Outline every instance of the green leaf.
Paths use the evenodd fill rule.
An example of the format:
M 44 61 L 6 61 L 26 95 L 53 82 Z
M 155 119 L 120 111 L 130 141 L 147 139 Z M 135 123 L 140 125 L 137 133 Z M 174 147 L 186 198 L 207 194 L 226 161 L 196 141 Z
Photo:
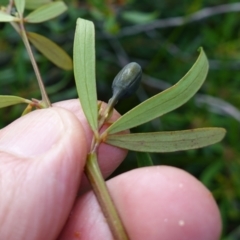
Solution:
M 0 22 L 10 22 L 18 20 L 19 19 L 6 13 L 2 11 L 0 11 Z
M 1 108 L 17 104 L 26 103 L 28 104 L 32 102 L 31 101 L 27 99 L 22 98 L 17 96 L 4 95 L 0 95 L 0 108 Z
M 60 1 L 56 1 L 58 2 L 52 2 L 48 4 L 43 5 L 43 6 L 38 8 L 29 14 L 25 19 L 26 22 L 33 23 L 38 23 L 46 21 L 56 17 L 61 14 L 67 10 L 67 7 L 64 2 Z
M 31 112 L 33 107 L 31 104 L 28 104 L 27 107 L 26 107 L 21 115 L 22 116 L 23 116 Z
M 152 166 L 154 165 L 152 160 L 150 154 L 145 152 L 137 152 L 136 155 L 137 155 L 137 159 L 138 167 Z
M 88 121 L 93 131 L 96 132 L 98 128 L 98 121 L 97 123 L 98 114 L 96 86 L 95 73 L 95 32 L 93 23 L 89 21 L 79 18 L 77 21 L 74 43 L 73 60 L 74 58 L 74 72 L 77 89 L 78 94 L 83 110 Z
M 225 135 L 226 130 L 222 128 L 198 128 L 200 129 L 186 130 L 180 131 L 158 132 L 145 133 L 127 134 L 111 135 L 107 136 L 106 143 L 122 148 L 135 151 L 148 152 L 171 152 L 183 150 L 194 149 L 204 147 L 218 142 L 222 140 Z
M 199 57 L 195 63 L 185 76 L 177 83 L 168 89 L 154 96 L 140 104 L 125 114 L 121 117 L 109 127 L 106 131 L 111 134 L 125 130 L 130 128 L 135 127 L 144 123 L 150 121 L 179 107 L 188 101 L 199 89 L 203 83 L 207 75 L 208 69 L 208 63 L 207 58 L 202 48 L 201 47 Z
M 123 19 L 132 23 L 138 24 L 142 24 L 150 22 L 154 20 L 158 17 L 158 13 L 157 12 L 153 12 L 149 13 L 136 11 L 125 11 L 122 13 L 122 17 Z
M 28 9 L 32 9 L 30 10 L 38 8 L 42 6 L 51 2 L 53 1 L 51 0 L 25 0 L 26 4 L 25 2 L 25 8 Z
M 71 70 L 73 67 L 73 65 L 71 57 L 59 46 L 55 43 L 53 42 L 49 39 L 43 36 L 36 33 L 31 32 L 27 32 L 27 34 L 28 38 L 33 45 L 45 56 L 52 62 L 59 67 L 65 70 Z
M 215 179 L 221 171 L 223 169 L 224 169 L 225 164 L 224 161 L 219 161 L 219 160 L 212 163 L 205 168 L 200 177 L 200 181 L 206 186 L 207 186 L 209 189 L 214 181 L 214 177 Z
M 21 17 L 23 15 L 25 4 L 25 0 L 14 0 L 15 5 L 17 10 Z

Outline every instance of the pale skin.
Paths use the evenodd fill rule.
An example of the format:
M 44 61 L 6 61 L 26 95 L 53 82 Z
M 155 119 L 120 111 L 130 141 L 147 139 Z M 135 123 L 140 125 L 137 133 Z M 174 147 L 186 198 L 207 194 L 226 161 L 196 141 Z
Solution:
M 80 239 L 87 240 L 112 240 L 111 234 L 93 193 L 90 188 L 83 173 L 87 152 L 90 146 L 92 135 L 77 99 L 56 103 L 53 108 L 35 111 L 18 119 L 0 131 L 0 239 L 17 240 L 21 239 L 28 240 L 76 240 Z M 131 240 L 184 240 L 218 240 L 221 232 L 221 222 L 218 208 L 210 192 L 196 179 L 185 171 L 176 168 L 164 166 L 151 167 L 138 169 L 125 173 L 107 181 L 108 187 L 129 235 Z M 123 160 L 127 151 L 103 144 L 99 150 L 99 160 L 101 168 L 105 177 L 112 173 Z M 114 112 L 113 120 L 119 117 L 118 113 Z

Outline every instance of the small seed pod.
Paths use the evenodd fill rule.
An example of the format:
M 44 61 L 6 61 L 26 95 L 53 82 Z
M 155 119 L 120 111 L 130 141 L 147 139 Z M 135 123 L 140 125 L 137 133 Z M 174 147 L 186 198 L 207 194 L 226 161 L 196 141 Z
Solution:
M 134 62 L 127 64 L 117 75 L 114 79 L 112 84 L 113 96 L 109 100 L 107 109 L 105 111 L 104 116 L 104 120 L 109 119 L 111 116 L 113 109 L 113 108 L 120 99 L 127 97 L 134 93 L 136 91 L 140 84 L 142 75 L 142 71 L 140 65 Z
M 114 79 L 114 80 L 112 84 L 113 95 L 111 99 L 110 100 L 116 104 L 119 100 L 129 96 L 135 92 L 138 88 L 140 84 L 142 75 L 142 71 L 140 65 L 134 62 L 127 64 L 117 75 Z

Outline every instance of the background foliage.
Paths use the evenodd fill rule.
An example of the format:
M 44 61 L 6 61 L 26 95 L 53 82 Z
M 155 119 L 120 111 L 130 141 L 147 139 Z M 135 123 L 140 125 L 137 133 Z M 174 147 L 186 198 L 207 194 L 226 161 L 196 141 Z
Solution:
M 96 52 L 97 56 L 96 71 L 99 99 L 107 102 L 111 95 L 111 82 L 120 69 L 129 62 L 136 61 L 142 66 L 144 74 L 142 84 L 136 95 L 121 102 L 117 105 L 117 110 L 122 114 L 142 101 L 175 83 L 186 73 L 196 59 L 198 46 L 203 46 L 210 62 L 210 69 L 206 82 L 196 96 L 186 104 L 178 109 L 132 131 L 153 131 L 178 130 L 201 127 L 225 127 L 228 132 L 223 142 L 203 149 L 164 154 L 151 154 L 154 164 L 159 165 L 165 164 L 179 167 L 186 170 L 202 181 L 212 192 L 220 208 L 224 225 L 222 239 L 227 240 L 240 239 L 240 153 L 239 149 L 240 131 L 240 41 L 239 37 L 240 33 L 240 2 L 235 1 L 207 0 L 162 1 L 154 1 L 118 0 L 112 1 L 102 0 L 74 1 L 66 1 L 69 7 L 68 12 L 53 20 L 42 24 L 27 26 L 27 30 L 36 32 L 50 38 L 61 46 L 72 55 L 73 42 L 76 20 L 79 16 L 94 21 L 96 28 Z M 32 67 L 20 38 L 14 31 L 9 24 L 0 24 L 0 94 L 15 95 L 28 98 L 40 98 L 37 84 Z M 52 102 L 78 97 L 72 71 L 63 71 L 55 66 L 35 50 L 35 55 Z M 0 109 L 0 127 L 3 127 L 20 115 L 23 110 L 24 106 L 15 106 L 10 108 Z M 114 174 L 137 167 L 138 163 L 136 156 L 130 152 L 128 157 Z M 0 0 L 0 5 L 5 5 L 8 1 Z

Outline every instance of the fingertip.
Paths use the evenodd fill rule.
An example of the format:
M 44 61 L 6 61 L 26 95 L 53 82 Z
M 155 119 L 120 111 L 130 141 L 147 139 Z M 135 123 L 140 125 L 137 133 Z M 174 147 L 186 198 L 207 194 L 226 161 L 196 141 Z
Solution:
M 83 129 L 77 118 L 71 113 L 62 109 L 52 108 L 48 109 L 35 111 L 15 121 L 0 132 L 0 145 L 2 160 L 0 165 L 1 179 L 1 186 L 0 191 L 4 194 L 0 194 L 1 209 L 0 218 L 2 224 L 0 236 L 4 239 L 16 239 L 16 234 L 18 239 L 55 239 L 59 233 L 68 216 L 76 197 L 87 153 L 86 146 L 86 141 Z M 18 226 L 17 231 L 12 231 L 13 226 Z M 13 138 L 10 136 L 18 136 Z
M 114 200 L 122 216 L 124 222 L 130 234 L 130 239 L 162 239 L 166 240 L 170 239 L 203 240 L 218 240 L 221 232 L 221 220 L 219 211 L 216 203 L 212 195 L 206 187 L 194 177 L 182 170 L 173 167 L 161 166 L 159 167 L 151 167 L 133 170 L 118 177 L 109 182 L 109 187 Z
M 218 240 L 221 232 L 221 223 L 219 211 L 215 202 L 211 194 L 199 181 L 189 174 L 179 169 L 161 166 L 138 169 L 128 172 L 108 181 L 108 185 L 110 192 L 131 240 L 157 240 L 155 239 L 170 240 L 174 239 L 183 240 Z M 79 198 L 73 210 L 73 213 L 65 227 L 60 239 L 74 239 L 75 234 L 79 234 L 79 239 L 111 239 L 111 234 L 93 193 L 89 192 Z

